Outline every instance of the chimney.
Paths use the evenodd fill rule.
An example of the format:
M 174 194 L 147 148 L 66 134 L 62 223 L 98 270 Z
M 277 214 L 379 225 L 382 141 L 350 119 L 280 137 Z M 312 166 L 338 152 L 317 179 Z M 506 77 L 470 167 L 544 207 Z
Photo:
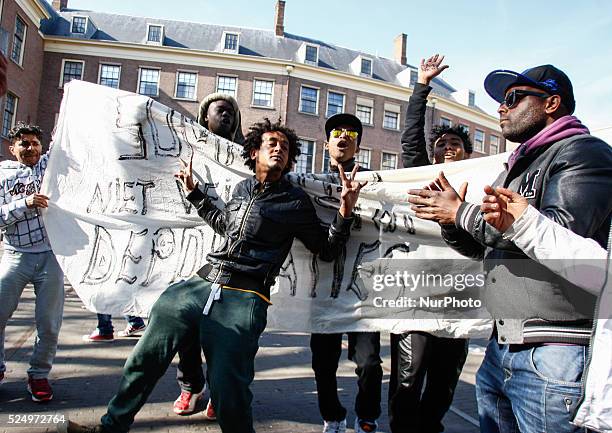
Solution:
M 68 0 L 53 0 L 52 2 L 52 6 L 54 10 L 59 11 L 66 9 L 67 9 L 68 5 Z
M 394 40 L 394 59 L 402 65 L 407 65 L 406 51 L 407 41 L 407 35 L 404 33 L 400 33 Z
M 275 32 L 276 36 L 284 36 L 284 24 L 285 0 L 277 0 L 275 11 Z

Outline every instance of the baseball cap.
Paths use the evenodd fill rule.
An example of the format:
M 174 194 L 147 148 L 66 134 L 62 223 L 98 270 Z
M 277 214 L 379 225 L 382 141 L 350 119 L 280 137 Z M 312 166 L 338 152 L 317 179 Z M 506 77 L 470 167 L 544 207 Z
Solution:
M 333 129 L 339 126 L 345 125 L 353 127 L 359 134 L 357 138 L 357 145 L 359 146 L 361 141 L 363 129 L 361 121 L 355 116 L 351 114 L 347 113 L 340 113 L 334 115 L 327 119 L 325 125 L 326 139 L 329 139 L 330 134 Z
M 560 95 L 563 104 L 570 113 L 573 113 L 575 109 L 575 102 L 572 83 L 566 74 L 554 66 L 549 64 L 530 68 L 520 73 L 508 70 L 496 70 L 488 74 L 484 82 L 485 91 L 495 100 L 501 104 L 504 100 L 506 91 L 512 86 L 521 85 L 527 85 L 541 90 L 551 95 Z

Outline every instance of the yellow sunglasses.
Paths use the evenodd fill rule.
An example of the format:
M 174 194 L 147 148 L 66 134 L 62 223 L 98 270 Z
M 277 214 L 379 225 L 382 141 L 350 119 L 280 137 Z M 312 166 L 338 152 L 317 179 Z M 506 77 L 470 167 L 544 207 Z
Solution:
M 340 137 L 345 132 L 347 136 L 354 140 L 358 137 L 359 133 L 358 131 L 353 131 L 345 129 L 332 129 L 330 134 L 332 138 L 336 138 Z

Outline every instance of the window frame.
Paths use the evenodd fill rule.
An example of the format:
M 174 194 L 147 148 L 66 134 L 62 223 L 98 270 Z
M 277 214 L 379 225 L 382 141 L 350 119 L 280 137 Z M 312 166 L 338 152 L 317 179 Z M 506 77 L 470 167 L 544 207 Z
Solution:
M 195 70 L 178 69 L 176 70 L 175 79 L 174 94 L 173 99 L 193 102 L 198 100 L 198 92 L 199 72 Z M 194 88 L 193 98 L 178 97 L 179 77 L 180 73 L 186 74 L 190 74 L 195 75 L 195 79 Z
M 215 92 L 220 92 L 229 95 L 229 93 L 221 92 L 219 89 L 219 82 L 221 77 L 226 78 L 231 78 L 235 80 L 235 84 L 234 95 L 230 95 L 236 99 L 237 99 L 239 82 L 239 77 L 238 75 L 228 74 L 216 74 Z
M 399 153 L 393 152 L 383 150 L 381 151 L 380 166 L 380 170 L 394 170 L 398 168 L 399 157 Z M 395 167 L 391 169 L 387 169 L 383 168 L 384 154 L 391 155 L 395 156 Z
M 360 56 L 359 67 L 359 75 L 365 77 L 373 77 L 373 66 L 374 66 L 372 58 L 364 56 Z M 363 72 L 363 62 L 365 61 L 369 61 L 370 63 L 370 73 L 368 74 Z
M 19 97 L 11 92 L 7 92 L 3 98 L 2 115 L 2 124 L 0 130 L 0 135 L 4 138 L 8 139 L 8 135 L 11 129 L 15 126 L 19 101 Z M 4 134 L 5 124 L 4 124 L 6 109 L 6 105 L 9 99 L 9 95 L 14 98 L 14 103 L 12 115 L 10 125 L 7 129 L 6 135 Z
M 161 75 L 161 67 L 143 66 L 139 66 L 138 71 L 138 76 L 136 92 L 135 93 L 139 95 L 146 96 L 152 98 L 158 98 L 159 96 L 160 85 Z M 158 72 L 157 77 L 157 91 L 156 95 L 151 95 L 140 93 L 140 88 L 142 76 L 142 70 L 155 70 Z
M 440 116 L 439 123 L 440 126 L 445 126 L 445 121 L 449 122 L 448 123 L 448 127 L 452 127 L 453 125 L 452 119 L 448 118 L 444 116 Z
M 300 150 L 302 149 L 301 145 L 302 145 L 301 141 L 305 141 L 312 142 L 313 147 L 312 156 L 312 160 L 311 164 L 310 171 L 305 173 L 314 173 L 316 168 L 317 143 L 317 140 L 310 138 L 303 137 L 299 137 L 298 141 L 300 142 Z M 296 161 L 296 167 L 294 168 L 297 168 L 297 163 Z M 300 156 L 304 154 L 302 152 Z M 299 172 L 297 173 L 301 173 L 303 172 Z
M 13 62 L 19 66 L 23 68 L 23 62 L 25 55 L 25 50 L 27 39 L 28 28 L 27 21 L 17 13 L 15 17 L 15 22 L 12 41 L 12 46 L 10 52 L 10 57 Z M 20 52 L 18 61 L 14 59 L 13 53 L 15 44 L 15 41 L 17 37 L 17 23 L 19 19 L 23 24 L 23 36 L 21 39 Z
M 222 40 L 222 52 L 238 54 L 239 53 L 240 43 L 240 32 L 227 31 L 223 31 Z M 232 35 L 236 36 L 236 47 L 237 48 L 233 49 L 226 48 L 226 45 L 227 35 Z
M 399 131 L 400 129 L 400 117 L 401 117 L 400 113 L 392 110 L 384 109 L 383 116 L 383 122 L 382 127 L 387 130 L 394 131 Z M 391 113 L 396 115 L 397 117 L 396 122 L 397 120 L 397 127 L 395 128 L 391 128 L 385 125 L 385 121 L 387 116 L 387 113 Z
M 147 29 L 145 37 L 145 40 L 147 44 L 155 45 L 159 45 L 159 46 L 163 45 L 163 43 L 165 36 L 165 26 L 162 24 L 151 23 L 147 23 Z M 158 41 L 153 41 L 149 40 L 150 30 L 151 27 L 160 27 L 160 40 Z
M 122 68 L 122 64 L 120 63 L 106 62 L 100 62 L 99 64 L 98 77 L 97 84 L 100 85 L 104 85 L 100 83 L 102 82 L 101 81 L 102 75 L 101 77 L 102 67 L 104 66 L 108 66 L 119 67 L 119 75 L 117 81 L 117 85 L 116 89 L 120 89 L 121 79 Z M 111 88 L 113 87 L 107 86 L 105 86 Z
M 363 151 L 367 151 L 368 153 L 368 159 L 367 166 L 363 166 L 361 167 L 371 169 L 372 161 L 372 148 L 360 147 L 359 151 L 355 155 L 355 161 L 359 163 L 361 166 L 360 156 L 364 154 L 360 153 Z
M 88 16 L 78 15 L 73 15 L 71 19 L 71 24 L 70 31 L 72 35 L 85 35 L 87 32 L 87 30 L 89 22 L 89 18 Z M 75 32 L 74 30 L 74 26 L 75 18 L 84 18 L 85 20 L 84 31 L 82 32 Z
M 367 105 L 363 103 L 359 103 L 364 101 L 360 101 L 358 97 L 358 99 L 355 105 L 355 115 L 362 123 L 362 125 L 369 126 L 374 126 L 374 100 L 371 100 L 371 105 Z M 367 123 L 359 117 L 358 113 L 359 111 L 358 107 L 360 107 L 360 106 L 369 108 L 370 110 L 370 123 Z M 362 98 L 365 99 L 367 98 Z
M 485 153 L 485 148 L 484 150 L 486 139 L 486 132 L 477 128 L 475 128 L 473 140 L 473 151 L 481 153 Z M 476 136 L 477 132 L 481 132 L 483 134 L 482 137 L 482 141 L 480 145 L 480 148 L 477 147 L 477 143 Z
M 83 80 L 85 69 L 85 61 L 83 60 L 67 58 L 63 58 L 62 61 L 60 72 L 59 89 L 63 89 L 65 82 L 64 83 L 65 68 L 66 62 L 77 63 L 81 63 L 82 65 L 81 71 L 80 80 Z
M 274 109 L 275 105 L 274 106 L 275 81 L 275 79 L 254 77 L 252 83 L 252 94 L 251 107 L 256 108 L 270 109 Z M 270 95 L 270 105 L 261 105 L 255 104 L 256 83 L 257 81 L 264 82 L 272 83 L 272 87 Z
M 489 155 L 495 155 L 501 153 L 499 152 L 500 148 L 501 140 L 499 136 L 493 134 L 489 134 Z M 493 145 L 493 138 L 497 139 L 497 144 L 495 145 L 496 149 L 497 150 L 493 153 L 491 149 L 492 149 Z
M 314 66 L 318 66 L 319 60 L 319 48 L 317 45 L 311 44 L 305 44 L 304 53 L 304 63 L 307 64 Z M 308 60 L 307 57 L 308 48 L 314 48 L 316 52 L 316 59 L 313 61 Z
M 298 111 L 303 114 L 314 116 L 319 116 L 320 93 L 320 88 L 315 86 L 300 84 L 300 93 Z M 315 112 L 302 111 L 303 93 L 303 88 L 307 88 L 312 89 L 316 91 L 316 95 Z
M 342 106 L 339 112 L 334 114 L 343 113 L 345 112 L 346 102 L 346 93 L 328 89 L 327 94 L 326 108 L 325 113 L 325 117 L 327 118 L 331 117 L 329 113 L 329 99 L 330 93 L 334 93 L 340 95 L 342 95 Z

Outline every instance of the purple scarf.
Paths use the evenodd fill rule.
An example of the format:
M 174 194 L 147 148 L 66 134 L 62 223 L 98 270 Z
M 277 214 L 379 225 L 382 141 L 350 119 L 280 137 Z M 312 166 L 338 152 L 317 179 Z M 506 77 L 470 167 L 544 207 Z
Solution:
M 528 154 L 539 148 L 569 137 L 576 135 L 589 134 L 589 129 L 585 126 L 575 116 L 567 115 L 562 117 L 543 129 L 534 136 L 519 146 L 513 151 L 508 160 L 508 170 L 510 170 L 519 156 Z

